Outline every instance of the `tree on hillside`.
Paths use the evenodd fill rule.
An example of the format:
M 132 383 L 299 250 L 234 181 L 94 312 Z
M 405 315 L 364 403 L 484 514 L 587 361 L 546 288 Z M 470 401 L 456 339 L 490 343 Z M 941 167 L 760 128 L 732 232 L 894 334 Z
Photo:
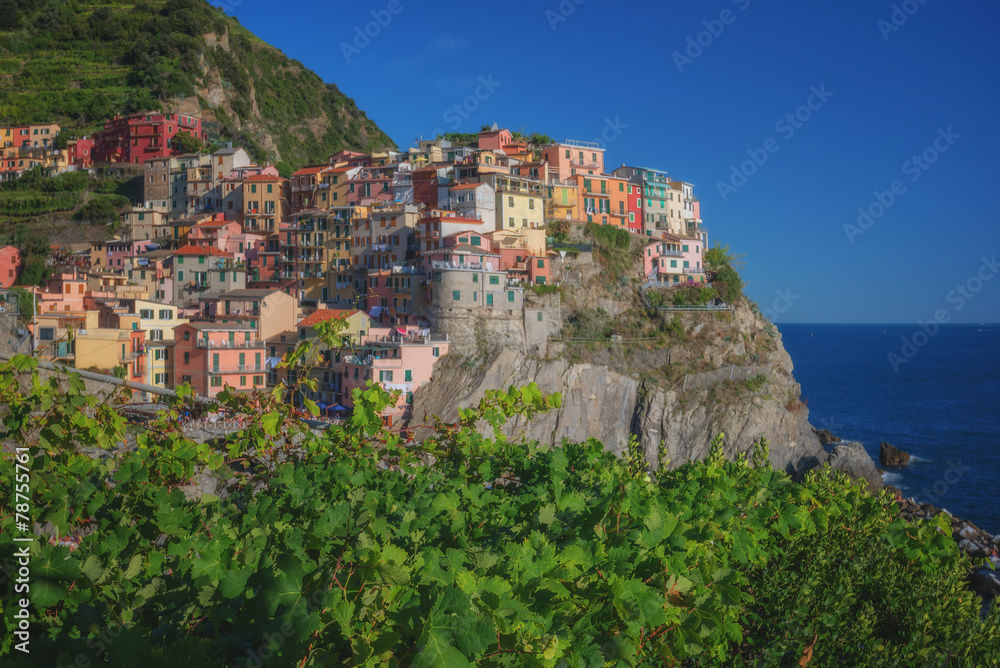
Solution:
M 173 141 L 178 150 L 182 151 L 184 153 L 196 153 L 202 148 L 203 144 L 202 140 L 187 132 L 180 132 L 174 137 Z

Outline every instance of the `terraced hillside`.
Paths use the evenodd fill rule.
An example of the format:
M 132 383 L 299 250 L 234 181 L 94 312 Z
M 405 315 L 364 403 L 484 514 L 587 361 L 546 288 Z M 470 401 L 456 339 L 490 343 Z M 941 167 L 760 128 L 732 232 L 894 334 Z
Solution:
M 341 148 L 364 150 L 395 144 L 339 89 L 255 36 L 205 0 L 103 0 L 0 0 L 0 124 L 57 121 L 74 134 L 86 134 L 100 127 L 103 120 L 116 114 L 156 108 L 200 116 L 223 138 L 236 140 L 261 160 L 285 161 L 294 166 L 320 161 Z

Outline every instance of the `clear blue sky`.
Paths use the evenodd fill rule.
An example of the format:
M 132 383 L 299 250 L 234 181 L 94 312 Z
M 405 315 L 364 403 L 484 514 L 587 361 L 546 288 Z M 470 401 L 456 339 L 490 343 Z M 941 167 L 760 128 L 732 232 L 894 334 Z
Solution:
M 1000 275 L 981 259 L 1000 255 L 999 212 L 995 192 L 1000 154 L 1000 40 L 1000 5 L 984 2 L 850 0 L 834 3 L 766 3 L 761 0 L 718 0 L 708 3 L 613 3 L 596 0 L 491 3 L 401 0 L 348 3 L 302 0 L 289 5 L 262 0 L 214 0 L 254 33 L 335 83 L 402 147 L 441 130 L 476 131 L 483 122 L 581 140 L 599 139 L 609 124 L 606 163 L 651 166 L 694 184 L 711 237 L 744 254 L 747 293 L 761 305 L 778 322 L 917 322 L 942 310 L 951 322 L 1000 321 Z M 749 159 L 748 150 L 768 159 L 742 183 L 731 169 Z M 895 200 L 876 218 L 857 227 L 858 206 L 880 213 L 876 190 Z M 375 11 L 386 25 L 369 24 L 370 43 L 354 39 Z M 934 164 L 907 162 L 927 151 Z M 812 86 L 833 94 L 810 99 Z M 806 121 L 778 121 L 796 112 Z M 720 193 L 719 182 L 740 186 Z M 700 35 L 701 52 L 688 45 Z

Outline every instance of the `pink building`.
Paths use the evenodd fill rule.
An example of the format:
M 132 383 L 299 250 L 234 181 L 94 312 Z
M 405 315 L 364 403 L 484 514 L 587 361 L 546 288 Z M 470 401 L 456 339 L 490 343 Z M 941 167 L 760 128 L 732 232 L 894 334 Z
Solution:
M 663 233 L 662 238 L 653 241 L 645 246 L 642 251 L 643 267 L 647 279 L 672 284 L 677 284 L 689 282 L 706 283 L 706 278 L 702 260 L 703 256 L 703 246 L 701 241 L 695 237 L 677 236 Z
M 159 247 L 155 241 L 145 240 L 126 241 L 122 240 L 113 240 L 113 241 L 93 243 L 91 249 L 91 268 L 96 271 L 107 271 L 122 272 L 133 264 L 131 260 L 151 250 Z
M 504 147 L 513 143 L 512 133 L 507 129 L 499 129 L 495 124 L 492 129 L 487 131 L 481 131 L 479 134 L 478 148 L 482 150 L 504 150 Z
M 578 174 L 587 175 L 599 175 L 604 173 L 604 150 L 599 144 L 592 142 L 566 140 L 542 150 L 542 159 L 549 163 L 549 173 L 555 178 L 566 180 Z
M 36 309 L 39 314 L 56 311 L 82 311 L 86 309 L 86 305 L 91 296 L 87 286 L 87 280 L 85 276 L 75 273 L 64 273 L 51 276 L 45 291 L 36 290 Z
M 0 248 L 0 288 L 7 289 L 16 283 L 20 275 L 23 265 L 23 260 L 19 251 L 16 247 L 7 245 Z
M 248 324 L 198 322 L 181 325 L 174 329 L 174 376 L 177 382 L 190 384 L 200 396 L 216 397 L 226 386 L 238 392 L 265 388 L 265 342 L 257 338 L 257 333 L 253 326 Z
M 381 416 L 387 426 L 397 422 L 409 414 L 415 390 L 431 380 L 434 365 L 439 358 L 447 353 L 449 344 L 446 336 L 411 330 L 401 333 L 395 329 L 377 329 L 362 339 L 362 346 L 350 351 L 344 349 L 330 361 L 335 386 L 341 390 L 330 398 L 349 409 L 353 408 L 353 390 L 357 388 L 363 389 L 369 380 L 389 391 L 400 391 L 396 404 L 386 409 Z

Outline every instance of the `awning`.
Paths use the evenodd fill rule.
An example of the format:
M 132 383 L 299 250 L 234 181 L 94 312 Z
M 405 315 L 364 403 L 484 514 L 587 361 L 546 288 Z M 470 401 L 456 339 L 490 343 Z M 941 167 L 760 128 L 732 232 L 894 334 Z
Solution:
M 316 403 L 317 407 L 322 411 L 325 410 L 329 408 L 329 405 L 324 402 L 321 401 Z
M 345 411 L 348 409 L 338 403 L 328 407 L 330 411 L 336 412 L 340 412 Z

